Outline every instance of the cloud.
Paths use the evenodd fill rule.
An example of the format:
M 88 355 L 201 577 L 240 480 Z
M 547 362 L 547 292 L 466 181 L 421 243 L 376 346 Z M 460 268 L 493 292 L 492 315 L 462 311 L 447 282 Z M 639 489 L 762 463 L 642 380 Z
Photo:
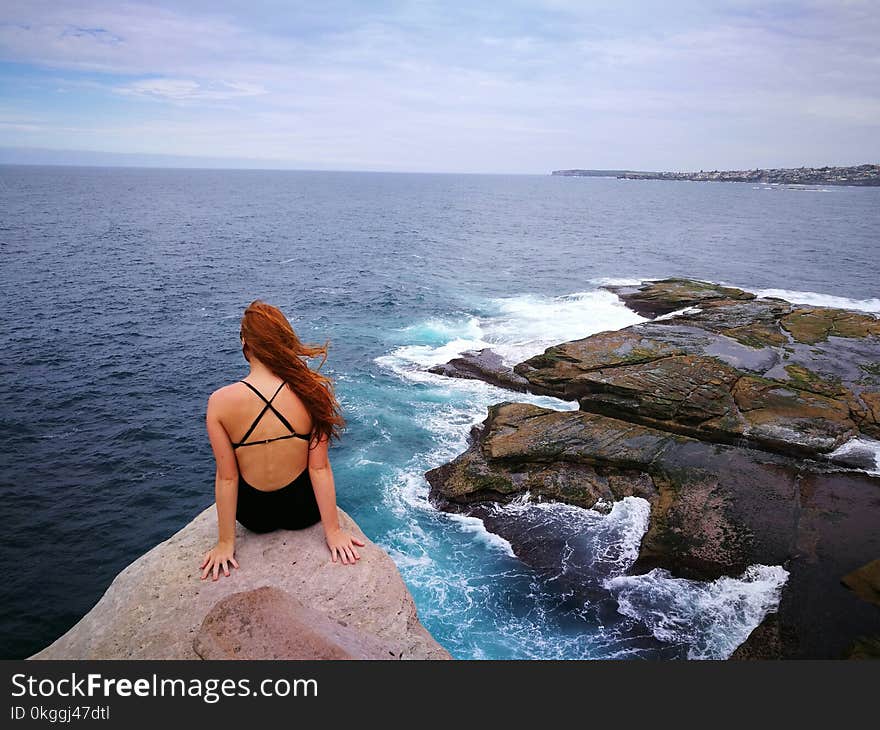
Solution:
M 210 100 L 222 100 L 258 96 L 268 93 L 263 87 L 251 83 L 215 81 L 203 82 L 190 79 L 156 78 L 135 81 L 125 85 L 115 87 L 115 91 L 120 94 L 145 97 L 178 102 Z
M 709 167 L 785 163 L 786 159 L 755 160 L 756 150 L 796 151 L 798 164 L 816 154 L 817 139 L 824 155 L 880 157 L 880 135 L 869 133 L 880 102 L 878 87 L 880 18 L 869 3 L 807 2 L 624 2 L 600 6 L 571 0 L 493 4 L 410 2 L 387 4 L 328 0 L 320 5 L 253 0 L 246 6 L 226 2 L 124 3 L 96 0 L 66 3 L 34 1 L 0 6 L 0 58 L 29 67 L 28 81 L 18 81 L 19 103 L 34 119 L 6 132 L 7 141 L 38 146 L 66 142 L 92 148 L 175 154 L 227 154 L 265 158 L 350 161 L 410 169 L 541 171 L 556 166 Z
M 246 58 L 254 52 L 252 45 L 258 39 L 235 24 L 219 16 L 180 12 L 140 3 L 89 2 L 75 3 L 44 2 L 36 0 L 30 3 L 4 4 L 0 9 L 0 57 L 8 61 L 111 74 L 179 74 L 181 70 L 189 76 L 193 68 L 203 72 L 210 63 L 224 64 L 231 58 Z

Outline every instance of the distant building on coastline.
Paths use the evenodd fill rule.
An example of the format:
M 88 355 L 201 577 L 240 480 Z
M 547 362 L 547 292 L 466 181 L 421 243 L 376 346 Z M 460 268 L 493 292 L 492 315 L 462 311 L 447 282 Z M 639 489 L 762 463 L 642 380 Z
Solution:
M 551 173 L 555 176 L 612 176 L 622 179 L 647 180 L 678 180 L 701 181 L 744 182 L 780 184 L 880 186 L 880 164 L 864 164 L 855 166 L 812 168 L 814 167 L 760 169 L 736 171 L 661 172 L 616 171 L 604 170 L 557 170 Z

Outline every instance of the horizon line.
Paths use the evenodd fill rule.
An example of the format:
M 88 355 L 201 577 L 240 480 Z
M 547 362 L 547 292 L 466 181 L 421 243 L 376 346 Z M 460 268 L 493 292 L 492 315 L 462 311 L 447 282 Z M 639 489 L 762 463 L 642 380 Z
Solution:
M 541 173 L 441 171 L 421 170 L 390 170 L 372 169 L 316 168 L 294 167 L 254 167 L 240 166 L 236 167 L 181 165 L 121 164 L 102 164 L 98 163 L 86 164 L 71 162 L 8 162 L 0 160 L 0 167 L 54 167 L 96 169 L 143 169 L 166 170 L 221 171 L 226 172 L 237 171 L 290 172 L 340 173 L 421 175 L 528 176 L 553 177 L 552 172 Z
M 633 167 L 614 167 L 592 168 L 576 166 L 546 169 L 542 172 L 439 171 L 435 170 L 412 170 L 364 168 L 356 169 L 341 167 L 311 167 L 306 163 L 299 167 L 295 162 L 264 160 L 250 158 L 193 156 L 164 153 L 120 152 L 32 147 L 0 147 L 0 167 L 63 167 L 97 169 L 145 169 L 190 170 L 299 172 L 334 172 L 376 174 L 526 176 L 554 176 L 555 172 L 582 171 L 598 173 L 607 172 L 611 176 L 624 172 L 629 173 L 655 174 L 669 172 L 688 173 L 697 171 L 683 168 L 660 170 L 649 170 Z M 821 165 L 811 164 L 790 167 L 782 166 L 752 166 L 735 168 L 701 167 L 700 171 L 720 171 L 790 169 L 834 167 L 844 168 L 879 164 L 868 162 L 845 164 L 838 163 Z M 54 155 L 62 156 L 106 156 L 111 159 L 104 161 L 81 161 L 73 159 L 44 159 L 26 160 L 28 154 L 48 158 Z M 142 161 L 127 161 L 127 158 L 140 158 L 148 158 Z M 15 155 L 22 155 L 25 159 L 15 160 Z

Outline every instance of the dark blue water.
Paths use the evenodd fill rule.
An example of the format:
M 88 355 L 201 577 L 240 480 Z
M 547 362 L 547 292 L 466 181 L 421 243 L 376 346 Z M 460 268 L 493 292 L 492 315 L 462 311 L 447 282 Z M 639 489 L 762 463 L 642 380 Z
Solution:
M 489 342 L 513 363 L 556 342 L 639 321 L 597 285 L 604 279 L 687 275 L 760 289 L 784 289 L 803 299 L 880 310 L 880 189 L 803 189 L 727 184 L 532 177 L 293 172 L 0 167 L 0 243 L 3 329 L 0 536 L 5 577 L 0 588 L 0 656 L 25 657 L 53 641 L 91 608 L 119 571 L 213 502 L 213 462 L 202 419 L 209 392 L 247 373 L 237 337 L 241 311 L 255 297 L 280 306 L 304 341 L 331 344 L 326 371 L 333 377 L 350 425 L 342 443 L 331 452 L 340 505 L 394 557 L 414 596 L 424 625 L 456 656 L 488 658 L 724 655 L 759 618 L 783 578 L 771 568 L 730 584 L 683 584 L 661 574 L 638 586 L 602 583 L 626 570 L 648 514 L 639 499 L 620 503 L 608 514 L 562 507 L 539 514 L 549 533 L 589 542 L 597 579 L 582 591 L 522 563 L 477 520 L 440 514 L 429 505 L 422 472 L 462 451 L 470 424 L 483 419 L 488 404 L 511 396 L 481 383 L 448 381 L 422 369 L 470 347 Z M 657 620 L 673 614 L 680 630 L 664 633 Z M 551 399 L 529 398 L 550 407 L 569 408 Z

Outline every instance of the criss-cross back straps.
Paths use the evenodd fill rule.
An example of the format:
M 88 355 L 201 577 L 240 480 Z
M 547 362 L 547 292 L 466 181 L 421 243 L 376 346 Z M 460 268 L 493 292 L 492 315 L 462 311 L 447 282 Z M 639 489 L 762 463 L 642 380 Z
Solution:
M 249 445 L 294 437 L 308 439 L 310 436 L 298 434 L 289 421 L 271 404 L 286 383 L 282 381 L 272 398 L 268 400 L 251 384 L 244 380 L 240 380 L 248 387 L 265 403 L 265 405 L 241 440 L 237 444 L 233 444 L 234 448 Z M 262 418 L 270 408 L 281 422 L 292 434 L 256 442 L 249 444 L 245 443 Z

